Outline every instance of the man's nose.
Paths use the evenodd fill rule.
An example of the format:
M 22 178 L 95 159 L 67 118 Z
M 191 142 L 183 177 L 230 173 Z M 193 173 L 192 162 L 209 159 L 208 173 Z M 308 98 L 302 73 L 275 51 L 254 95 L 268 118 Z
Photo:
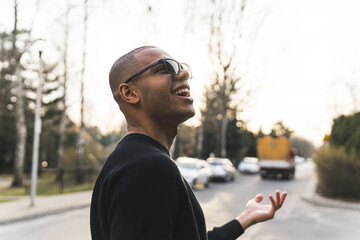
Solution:
M 188 70 L 182 68 L 181 70 L 180 68 L 180 73 L 177 75 L 173 75 L 175 81 L 176 80 L 183 81 L 187 81 L 189 79 L 190 75 L 190 72 L 189 74 Z

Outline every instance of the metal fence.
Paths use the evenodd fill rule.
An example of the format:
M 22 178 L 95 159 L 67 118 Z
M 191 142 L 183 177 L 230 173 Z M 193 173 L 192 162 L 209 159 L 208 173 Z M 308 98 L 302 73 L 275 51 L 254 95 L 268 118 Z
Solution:
M 101 169 L 93 166 L 83 166 L 81 167 L 70 167 L 62 169 L 56 168 L 47 168 L 41 167 L 39 170 L 37 182 L 37 194 L 55 194 L 64 193 L 68 189 L 76 190 L 76 188 L 80 188 L 92 187 Z M 29 193 L 30 191 L 30 184 L 26 184 L 26 192 Z

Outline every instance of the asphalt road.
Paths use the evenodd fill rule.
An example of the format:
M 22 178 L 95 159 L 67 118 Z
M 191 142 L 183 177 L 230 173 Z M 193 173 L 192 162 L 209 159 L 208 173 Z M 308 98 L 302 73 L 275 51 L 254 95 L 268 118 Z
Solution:
M 288 198 L 273 220 L 253 226 L 244 233 L 239 239 L 266 240 L 302 240 L 306 239 L 327 240 L 359 240 L 360 232 L 359 224 L 360 220 L 360 211 L 322 207 L 313 205 L 300 199 L 300 196 L 313 172 L 313 165 L 307 163 L 298 166 L 295 180 L 288 181 L 278 180 L 262 180 L 258 175 L 238 175 L 233 183 L 225 183 L 219 182 L 211 183 L 209 188 L 195 191 L 205 213 L 208 228 L 221 225 L 234 218 L 241 212 L 247 201 L 258 193 L 263 193 L 265 197 L 264 202 L 269 203 L 267 197 L 269 193 L 273 193 L 276 189 L 289 192 Z M 89 208 L 84 208 L 31 220 L 0 226 L 0 240 L 32 239 L 41 240 L 50 239 L 54 240 L 71 239 L 86 240 L 90 239 L 89 222 Z
M 273 220 L 255 225 L 248 229 L 239 239 L 248 240 L 313 240 L 358 240 L 360 235 L 360 211 L 353 210 L 323 207 L 319 206 L 303 201 L 300 197 L 314 172 L 314 167 L 312 163 L 306 163 L 297 166 L 295 180 L 262 180 L 259 176 L 253 175 L 239 175 L 234 183 L 226 184 L 217 183 L 211 185 L 209 190 L 203 191 L 197 191 L 197 196 L 202 205 L 206 217 L 208 229 L 218 226 L 235 217 L 240 213 L 248 200 L 252 198 L 258 193 L 264 194 L 264 202 L 269 204 L 268 194 L 273 193 L 277 189 L 288 192 L 288 196 L 282 208 L 277 213 Z

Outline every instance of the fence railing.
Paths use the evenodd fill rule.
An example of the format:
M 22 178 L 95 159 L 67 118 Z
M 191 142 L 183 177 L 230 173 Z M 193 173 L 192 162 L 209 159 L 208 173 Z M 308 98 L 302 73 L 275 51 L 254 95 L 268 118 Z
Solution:
M 96 178 L 99 174 L 100 168 L 92 166 L 84 166 L 80 167 L 68 167 L 63 169 L 55 168 L 46 168 L 42 167 L 39 169 L 37 183 L 37 194 L 55 194 L 64 193 L 68 189 L 76 190 L 76 188 L 83 188 L 87 186 L 92 187 L 95 182 Z M 26 184 L 26 192 L 29 193 L 30 189 L 30 184 Z

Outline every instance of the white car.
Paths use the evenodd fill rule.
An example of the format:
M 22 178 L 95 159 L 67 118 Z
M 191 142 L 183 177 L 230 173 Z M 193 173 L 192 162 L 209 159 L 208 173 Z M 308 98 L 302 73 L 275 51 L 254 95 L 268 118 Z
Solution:
M 212 175 L 212 179 L 221 179 L 227 182 L 229 181 L 233 181 L 235 178 L 235 174 L 236 170 L 231 162 L 228 158 L 221 158 L 211 157 L 207 159 L 208 164 L 209 163 L 213 174 Z
M 295 160 L 294 158 L 295 164 L 300 164 L 305 162 L 307 160 L 303 157 L 299 156 L 295 156 Z
M 192 188 L 193 188 L 198 184 L 202 184 L 206 187 L 208 187 L 212 174 L 212 173 L 211 169 L 209 165 L 205 160 L 201 160 L 196 158 L 183 157 L 179 157 L 175 161 L 182 175 Z
M 239 171 L 242 173 L 258 173 L 260 169 L 259 163 L 259 159 L 255 157 L 245 157 L 240 163 L 238 167 L 238 171 Z

